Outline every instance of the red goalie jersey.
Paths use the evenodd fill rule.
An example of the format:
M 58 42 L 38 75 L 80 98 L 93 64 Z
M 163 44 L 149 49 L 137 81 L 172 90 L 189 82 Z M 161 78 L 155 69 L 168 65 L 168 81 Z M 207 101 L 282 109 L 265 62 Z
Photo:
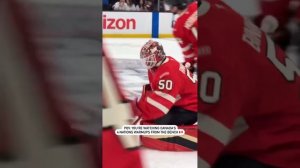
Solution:
M 148 70 L 148 75 L 151 87 L 151 91 L 149 91 L 142 95 L 141 99 L 138 103 L 139 109 L 143 109 L 142 114 L 142 118 L 146 120 L 150 120 L 158 118 L 168 113 L 172 106 L 176 106 L 188 110 L 195 112 L 198 110 L 197 103 L 197 82 L 195 78 L 193 78 L 192 73 L 188 70 L 181 64 L 175 60 L 171 57 L 167 56 L 167 57 L 163 64 L 158 67 Z
M 281 49 L 274 45 L 273 41 L 249 21 L 243 18 L 231 10 L 222 6 L 202 1 L 199 11 L 198 21 L 200 24 L 198 29 L 199 37 L 199 41 L 198 73 L 200 82 L 199 93 L 200 98 L 198 123 L 200 130 L 198 135 L 199 151 L 198 149 L 200 167 L 209 167 L 213 165 L 220 154 L 233 154 L 247 157 L 265 164 L 282 168 L 299 168 L 300 164 L 300 82 L 299 78 L 300 72 L 299 68 L 285 55 Z
M 197 1 L 192 3 L 191 3 L 180 15 L 177 19 L 174 26 L 173 33 L 175 37 L 178 41 L 180 46 L 182 49 L 184 55 L 185 61 L 191 63 L 192 65 L 195 63 L 197 56 Z

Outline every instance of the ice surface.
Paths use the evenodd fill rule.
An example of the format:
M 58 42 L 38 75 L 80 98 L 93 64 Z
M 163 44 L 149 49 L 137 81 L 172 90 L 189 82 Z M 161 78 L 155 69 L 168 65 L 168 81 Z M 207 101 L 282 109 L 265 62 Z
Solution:
M 197 152 L 176 152 L 162 151 L 147 149 L 142 149 L 142 155 L 144 162 L 144 164 L 145 168 L 197 168 Z
M 111 57 L 115 58 L 124 59 L 139 59 L 139 55 L 141 47 L 150 39 L 148 38 L 104 38 L 103 41 L 104 45 L 108 51 Z M 160 42 L 163 46 L 164 50 L 166 54 L 173 57 L 177 60 L 181 62 L 183 61 L 183 58 L 181 49 L 178 44 L 176 40 L 172 38 L 165 38 L 163 39 L 152 39 Z

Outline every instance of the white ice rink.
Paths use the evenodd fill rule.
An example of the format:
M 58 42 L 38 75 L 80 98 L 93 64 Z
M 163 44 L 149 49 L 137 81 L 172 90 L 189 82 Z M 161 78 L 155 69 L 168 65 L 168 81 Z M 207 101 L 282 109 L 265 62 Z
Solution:
M 103 38 L 104 47 L 105 45 L 107 49 L 110 54 L 111 57 L 121 59 L 139 59 L 139 54 L 141 47 L 150 39 L 148 38 L 105 38 L 104 40 Z M 167 55 L 173 56 L 177 60 L 182 62 L 183 60 L 182 52 L 176 40 L 172 38 L 166 38 L 162 39 L 152 39 L 161 43 L 162 44 Z
M 141 90 L 144 83 L 148 83 L 146 71 L 145 67 L 143 67 L 139 59 L 139 55 L 140 49 L 149 39 L 135 38 L 107 38 L 102 40 L 109 54 L 115 61 L 113 62 L 120 81 L 122 85 L 125 90 L 139 94 Z M 145 168 L 197 168 L 197 152 L 172 152 L 160 151 L 148 149 L 142 149 L 142 157 Z M 162 44 L 167 55 L 172 56 L 179 61 L 182 62 L 183 60 L 182 52 L 178 44 L 175 39 L 155 39 Z

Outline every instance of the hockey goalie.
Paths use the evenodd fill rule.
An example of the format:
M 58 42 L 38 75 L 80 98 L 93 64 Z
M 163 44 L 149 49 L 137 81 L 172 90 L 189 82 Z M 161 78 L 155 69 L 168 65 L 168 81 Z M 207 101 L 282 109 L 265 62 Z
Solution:
M 196 132 L 197 128 L 195 124 L 197 120 L 197 80 L 187 68 L 170 56 L 166 56 L 162 45 L 156 41 L 150 40 L 142 46 L 140 53 L 140 57 L 145 66 L 147 67 L 148 71 L 149 84 L 143 86 L 142 96 L 135 100 L 133 104 L 135 108 L 135 112 L 137 116 L 140 116 L 141 120 L 141 125 L 175 125 L 179 128 L 185 130 L 185 134 L 181 136 L 153 136 L 155 135 L 147 136 L 141 136 L 142 143 L 146 147 L 162 150 L 181 151 L 187 151 L 196 150 L 197 145 Z

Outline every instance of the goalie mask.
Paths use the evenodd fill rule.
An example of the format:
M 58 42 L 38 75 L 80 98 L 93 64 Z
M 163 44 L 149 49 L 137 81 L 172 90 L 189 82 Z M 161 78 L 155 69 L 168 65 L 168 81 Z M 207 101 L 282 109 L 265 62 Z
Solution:
M 148 69 L 150 69 L 157 66 L 160 63 L 166 58 L 162 45 L 155 41 L 151 40 L 149 40 L 142 48 L 140 52 L 140 57 L 145 65 L 146 65 Z

